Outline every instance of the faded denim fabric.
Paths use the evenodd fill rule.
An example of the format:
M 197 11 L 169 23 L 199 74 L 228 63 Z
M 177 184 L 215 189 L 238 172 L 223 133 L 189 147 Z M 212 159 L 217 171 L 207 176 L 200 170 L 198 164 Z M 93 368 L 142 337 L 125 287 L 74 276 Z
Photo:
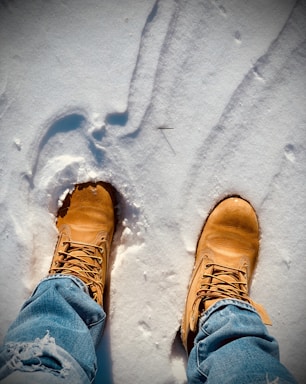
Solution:
M 80 384 L 88 384 L 94 381 L 97 368 L 96 354 L 95 350 L 103 331 L 106 316 L 102 308 L 88 295 L 86 285 L 80 280 L 72 276 L 57 275 L 44 279 L 38 286 L 30 298 L 26 301 L 14 323 L 10 327 L 0 351 L 0 376 L 1 384 L 63 384 L 67 383 Z M 190 354 L 187 368 L 188 384 L 208 383 L 213 384 L 226 383 L 230 384 L 271 383 L 296 383 L 295 379 L 279 361 L 279 349 L 276 340 L 270 336 L 260 317 L 252 306 L 239 300 L 226 299 L 218 302 L 209 309 L 201 318 L 199 332 L 195 339 L 195 344 Z
M 246 302 L 233 299 L 225 299 L 219 301 L 209 308 L 200 319 L 199 330 L 194 342 L 194 346 L 190 353 L 187 370 L 188 383 L 193 384 L 218 384 L 222 383 L 233 384 L 273 384 L 297 383 L 291 374 L 279 361 L 279 349 L 277 341 L 270 336 L 266 327 L 254 308 Z
M 4 383 L 46 383 L 50 384 L 65 383 L 91 383 L 96 375 L 97 363 L 95 350 L 103 331 L 106 316 L 102 308 L 88 295 L 86 285 L 80 280 L 72 276 L 56 275 L 44 279 L 37 287 L 33 294 L 24 304 L 17 318 L 9 329 L 4 341 L 4 345 L 0 348 L 0 380 L 5 378 Z

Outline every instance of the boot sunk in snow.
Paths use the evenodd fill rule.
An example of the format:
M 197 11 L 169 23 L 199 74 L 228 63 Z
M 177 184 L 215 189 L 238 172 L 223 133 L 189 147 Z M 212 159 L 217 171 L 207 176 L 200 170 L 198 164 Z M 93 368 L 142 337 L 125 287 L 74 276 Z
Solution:
M 94 183 L 89 182 L 84 184 L 77 185 L 74 191 L 66 197 L 62 207 L 58 210 L 57 226 L 59 233 L 58 241 L 55 250 L 51 266 L 49 271 L 49 275 L 59 274 L 76 276 L 86 284 L 90 295 L 98 304 L 103 305 L 103 295 L 107 272 L 110 250 L 114 229 L 114 210 L 112 196 L 112 190 L 110 186 L 102 182 Z
M 259 313 L 266 324 L 271 323 L 263 307 L 251 300 L 249 296 L 249 287 L 257 259 L 259 244 L 259 228 L 256 213 L 250 204 L 241 198 L 231 197 L 220 202 L 210 214 L 205 224 L 197 246 L 194 268 L 191 278 L 181 328 L 181 339 L 188 354 L 191 350 L 194 338 L 198 330 L 198 320 L 202 313 L 219 300 L 228 298 L 241 300 L 250 303 Z

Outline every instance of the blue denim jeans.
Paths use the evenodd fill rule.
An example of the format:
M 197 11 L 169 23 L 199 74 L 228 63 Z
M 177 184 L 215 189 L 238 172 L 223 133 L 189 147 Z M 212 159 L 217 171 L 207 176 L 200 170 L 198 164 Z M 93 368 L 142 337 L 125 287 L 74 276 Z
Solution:
M 32 295 L 24 304 L 18 316 L 9 329 L 4 341 L 4 345 L 0 350 L 0 380 L 4 378 L 3 383 L 38 384 L 81 383 L 90 383 L 94 380 L 97 369 L 97 361 L 95 351 L 103 331 L 106 316 L 102 308 L 88 295 L 86 285 L 80 280 L 72 276 L 54 275 L 43 280 L 38 286 Z
M 55 275 L 47 278 L 40 283 L 30 298 L 26 301 L 14 323 L 10 327 L 0 351 L 0 379 L 3 384 L 32 384 L 91 383 L 96 375 L 97 363 L 95 350 L 103 331 L 106 316 L 102 308 L 88 295 L 86 286 L 78 279 L 72 276 Z M 233 383 L 237 384 L 248 383 L 296 383 L 293 377 L 279 361 L 277 342 L 269 335 L 259 316 L 251 306 L 243 302 L 235 300 L 223 300 L 218 302 L 207 311 L 200 320 L 200 329 L 189 357 L 187 374 L 189 383 Z
M 225 299 L 219 301 L 207 310 L 199 321 L 199 331 L 195 339 L 193 348 L 190 353 L 187 370 L 188 383 L 193 384 L 205 383 L 210 384 L 230 383 L 241 384 L 258 383 L 269 384 L 297 383 L 289 371 L 279 362 L 279 349 L 277 341 L 270 336 L 266 327 L 254 308 L 246 302 L 232 299 Z

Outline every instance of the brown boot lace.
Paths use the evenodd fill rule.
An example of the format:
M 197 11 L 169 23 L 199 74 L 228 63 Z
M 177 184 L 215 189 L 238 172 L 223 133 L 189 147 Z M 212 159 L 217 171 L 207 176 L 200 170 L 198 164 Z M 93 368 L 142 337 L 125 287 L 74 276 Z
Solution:
M 66 274 L 73 275 L 81 279 L 88 287 L 91 295 L 96 302 L 98 298 L 98 290 L 103 291 L 102 273 L 103 256 L 106 255 L 106 240 L 102 240 L 102 246 L 74 241 L 64 241 L 63 244 L 65 246 L 64 250 L 59 250 L 55 258 L 53 265 L 50 269 L 49 274 Z
M 251 300 L 248 296 L 248 286 L 246 273 L 246 269 L 233 268 L 213 263 L 209 263 L 206 267 L 206 271 L 202 278 L 201 289 L 197 293 L 197 299 L 202 299 L 202 301 L 229 298 L 241 300 L 251 303 Z

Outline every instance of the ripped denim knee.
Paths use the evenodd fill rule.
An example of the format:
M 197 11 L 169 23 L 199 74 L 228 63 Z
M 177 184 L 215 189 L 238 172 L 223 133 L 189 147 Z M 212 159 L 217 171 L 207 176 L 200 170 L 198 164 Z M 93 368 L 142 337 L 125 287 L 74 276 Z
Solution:
M 64 381 L 85 383 L 89 382 L 87 375 L 79 365 L 76 360 L 71 357 L 66 351 L 55 343 L 55 339 L 50 335 L 48 330 L 46 334 L 42 339 L 37 338 L 32 342 L 8 342 L 0 349 L 0 381 L 17 371 L 26 373 L 43 372 L 58 378 L 58 382 Z

